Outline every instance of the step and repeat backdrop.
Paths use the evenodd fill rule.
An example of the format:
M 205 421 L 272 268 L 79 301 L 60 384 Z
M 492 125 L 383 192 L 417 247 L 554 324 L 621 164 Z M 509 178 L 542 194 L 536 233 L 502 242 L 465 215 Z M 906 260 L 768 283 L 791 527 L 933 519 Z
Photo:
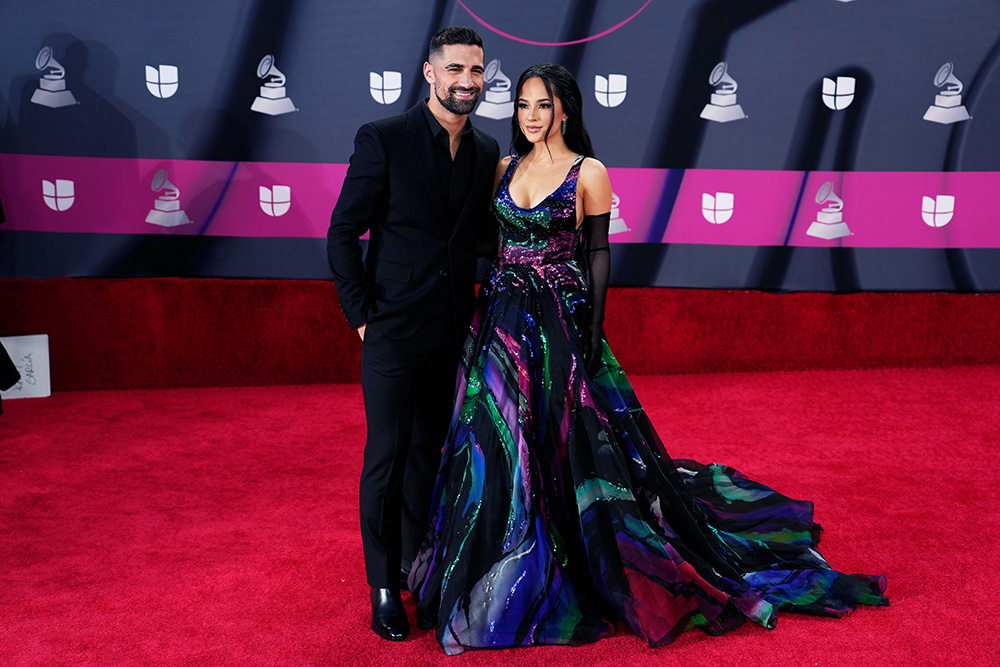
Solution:
M 404 111 L 429 93 L 421 72 L 430 36 L 444 25 L 471 25 L 485 39 L 485 89 L 471 121 L 508 147 L 516 79 L 533 62 L 560 62 L 574 72 L 585 95 L 584 114 L 599 158 L 609 167 L 614 193 L 612 228 L 614 284 L 790 290 L 1000 290 L 1000 3 L 990 0 L 445 0 L 241 0 L 137 2 L 133 0 L 4 0 L 0 13 L 0 276 L 173 276 L 329 278 L 324 239 L 360 124 Z

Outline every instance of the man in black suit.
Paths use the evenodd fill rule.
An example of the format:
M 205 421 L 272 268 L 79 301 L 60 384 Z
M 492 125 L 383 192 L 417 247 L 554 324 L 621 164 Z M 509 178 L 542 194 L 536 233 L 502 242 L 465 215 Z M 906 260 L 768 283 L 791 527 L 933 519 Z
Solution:
M 468 117 L 483 90 L 484 53 L 480 36 L 467 27 L 445 28 L 433 37 L 423 70 L 431 96 L 402 114 L 361 126 L 328 234 L 328 254 L 341 305 L 349 325 L 362 337 L 362 384 L 368 430 L 360 486 L 361 528 L 368 584 L 372 587 L 372 629 L 383 638 L 400 641 L 410 630 L 400 597 L 401 582 L 426 532 L 434 481 L 450 419 L 460 351 L 474 307 L 477 253 L 488 230 L 489 207 L 499 150 L 496 140 L 472 127 Z M 359 237 L 370 230 L 368 253 L 363 263 Z

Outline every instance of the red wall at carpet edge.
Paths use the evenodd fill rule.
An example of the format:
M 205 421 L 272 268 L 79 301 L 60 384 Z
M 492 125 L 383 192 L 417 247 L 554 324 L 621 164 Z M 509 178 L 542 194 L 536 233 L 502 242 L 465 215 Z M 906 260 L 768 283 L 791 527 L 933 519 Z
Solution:
M 359 342 L 343 320 L 333 284 L 325 281 L 150 278 L 124 279 L 61 278 L 53 279 L 0 279 L 0 336 L 49 334 L 53 390 L 68 390 L 298 384 L 359 381 Z M 613 351 L 628 374 L 645 374 L 962 365 L 1000 363 L 1000 294 L 880 293 L 837 294 L 817 293 L 771 294 L 761 292 L 651 288 L 611 288 L 605 329 Z

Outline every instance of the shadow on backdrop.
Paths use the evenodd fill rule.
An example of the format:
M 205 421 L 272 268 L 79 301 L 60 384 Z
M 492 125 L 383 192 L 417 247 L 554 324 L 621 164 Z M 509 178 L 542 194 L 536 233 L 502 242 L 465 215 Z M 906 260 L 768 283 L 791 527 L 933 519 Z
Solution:
M 120 61 L 115 53 L 99 42 L 85 42 L 68 33 L 49 34 L 43 41 L 40 48 L 51 47 L 51 55 L 65 70 L 65 87 L 74 103 L 59 107 L 48 105 L 56 103 L 43 93 L 38 94 L 42 72 L 16 78 L 13 85 L 19 86 L 19 112 L 16 120 L 8 123 L 7 134 L 10 152 L 22 154 L 94 157 L 137 157 L 137 138 L 135 126 L 119 108 L 125 104 L 113 94 L 120 71 Z
M 670 170 L 647 237 L 648 242 L 657 242 L 664 237 L 685 170 L 694 164 L 704 137 L 706 122 L 700 116 L 704 101 L 705 80 L 716 64 L 725 59 L 730 39 L 739 30 L 787 4 L 793 0 L 706 0 L 689 14 L 680 33 L 683 37 L 677 48 L 675 84 L 665 86 L 655 117 L 661 120 L 650 136 L 649 148 L 642 164 L 649 167 Z M 663 264 L 669 260 L 670 247 L 667 243 L 656 262 L 647 262 L 643 272 L 637 276 L 633 266 L 631 280 L 653 285 Z M 631 266 L 630 253 L 626 250 L 622 259 Z

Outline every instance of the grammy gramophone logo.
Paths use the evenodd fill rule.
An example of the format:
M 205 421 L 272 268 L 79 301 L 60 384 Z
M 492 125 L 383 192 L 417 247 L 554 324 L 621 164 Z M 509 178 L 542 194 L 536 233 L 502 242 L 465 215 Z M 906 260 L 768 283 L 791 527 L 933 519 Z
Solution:
M 611 216 L 609 223 L 609 234 L 616 234 L 630 231 L 625 219 L 621 216 L 620 207 L 620 197 L 612 191 Z
M 513 115 L 514 107 L 511 90 L 511 80 L 500 70 L 501 60 L 493 59 L 486 66 L 484 76 L 484 82 L 487 86 L 483 98 L 475 112 L 476 115 L 495 120 L 508 119 Z
M 286 77 L 275 65 L 275 59 L 273 55 L 269 54 L 263 57 L 257 68 L 257 76 L 265 82 L 260 88 L 259 94 L 252 105 L 250 110 L 269 115 L 280 115 L 298 110 L 287 96 L 285 88 Z
M 736 97 L 737 83 L 728 73 L 728 64 L 722 60 L 713 69 L 709 78 L 709 83 L 714 89 L 709 102 L 704 108 L 699 117 L 716 122 L 724 123 L 746 118 L 742 108 L 737 102 Z
M 76 104 L 77 102 L 71 91 L 67 89 L 65 78 L 66 73 L 64 67 L 54 59 L 52 47 L 44 46 L 36 57 L 35 68 L 43 73 L 39 81 L 39 86 L 34 92 L 31 98 L 32 103 L 51 108 L 58 108 Z
M 843 219 L 844 202 L 834 191 L 834 182 L 825 182 L 819 189 L 815 198 L 816 203 L 824 206 L 816 215 L 816 220 L 812 222 L 806 233 L 810 236 L 827 240 L 831 240 L 848 236 L 852 233 Z
M 960 80 L 954 75 L 954 63 L 946 62 L 939 69 L 934 78 L 934 85 L 942 91 L 935 96 L 934 104 L 928 108 L 923 118 L 928 121 L 944 124 L 949 124 L 969 120 L 971 117 L 962 102 L 961 94 L 964 87 Z
M 155 175 L 151 183 L 152 191 L 159 194 L 145 220 L 148 223 L 166 227 L 173 227 L 188 224 L 192 222 L 180 207 L 180 189 L 169 181 L 166 169 L 161 169 Z

